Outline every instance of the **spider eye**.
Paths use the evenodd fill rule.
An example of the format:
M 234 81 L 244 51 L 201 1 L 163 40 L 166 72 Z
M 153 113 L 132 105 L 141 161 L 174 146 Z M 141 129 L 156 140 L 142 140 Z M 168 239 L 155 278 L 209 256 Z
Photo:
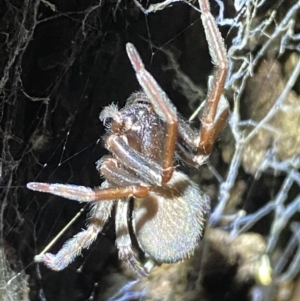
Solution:
M 138 92 L 134 93 L 128 98 L 127 103 L 127 104 L 131 105 L 129 104 L 144 104 L 148 105 L 150 102 L 145 93 L 143 92 Z
M 147 106 L 150 102 L 148 100 L 142 99 L 138 99 L 134 101 L 135 103 L 142 104 L 147 104 Z

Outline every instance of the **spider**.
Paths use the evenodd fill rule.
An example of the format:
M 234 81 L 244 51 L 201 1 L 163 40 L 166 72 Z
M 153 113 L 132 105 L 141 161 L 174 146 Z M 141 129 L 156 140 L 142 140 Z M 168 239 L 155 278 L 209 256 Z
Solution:
M 55 255 L 43 252 L 35 257 L 35 262 L 42 262 L 54 270 L 61 270 L 68 266 L 82 250 L 88 248 L 102 230 L 104 225 L 109 218 L 113 207 L 116 206 L 115 226 L 116 230 L 116 243 L 119 259 L 123 260 L 136 273 L 141 276 L 149 274 L 149 269 L 141 263 L 132 246 L 132 236 L 134 234 L 139 248 L 152 263 L 171 263 L 180 261 L 192 255 L 202 235 L 206 215 L 210 208 L 209 198 L 183 172 L 176 170 L 173 163 L 175 155 L 190 166 L 197 167 L 203 164 L 210 154 L 215 140 L 229 116 L 229 106 L 227 101 L 222 95 L 228 67 L 224 43 L 210 10 L 208 0 L 199 0 L 201 16 L 213 63 L 218 67 L 211 82 L 202 119 L 200 131 L 196 131 L 178 115 L 176 109 L 166 94 L 144 66 L 139 54 L 133 44 L 127 42 L 126 51 L 143 91 L 131 95 L 123 108 L 119 110 L 115 105 L 106 106 L 99 116 L 106 126 L 105 146 L 111 154 L 97 161 L 97 169 L 105 179 L 100 187 L 93 189 L 82 186 L 32 182 L 27 184 L 28 189 L 49 193 L 80 202 L 92 202 L 89 223 L 86 229 L 67 241 L 59 252 Z M 129 203 L 133 199 L 132 207 Z

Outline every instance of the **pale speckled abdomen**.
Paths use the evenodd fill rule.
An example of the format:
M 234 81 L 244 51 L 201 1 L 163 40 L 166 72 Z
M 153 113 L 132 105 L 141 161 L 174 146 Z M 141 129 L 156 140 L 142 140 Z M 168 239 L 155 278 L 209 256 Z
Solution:
M 134 199 L 134 206 L 132 223 L 140 248 L 153 259 L 158 262 L 176 262 L 184 259 L 193 254 L 194 250 L 198 243 L 203 231 L 205 216 L 209 209 L 209 198 L 201 192 L 198 186 L 194 183 L 184 174 L 175 170 L 170 181 L 162 187 L 156 187 L 143 199 Z

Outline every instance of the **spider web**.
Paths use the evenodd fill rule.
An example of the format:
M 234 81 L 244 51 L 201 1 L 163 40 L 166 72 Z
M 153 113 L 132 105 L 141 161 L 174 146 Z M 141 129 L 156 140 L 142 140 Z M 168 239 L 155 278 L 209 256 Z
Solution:
M 163 279 L 156 270 L 152 279 L 133 282 L 134 277 L 125 273 L 119 263 L 114 245 L 113 218 L 94 244 L 69 267 L 58 274 L 32 262 L 34 258 L 82 208 L 83 213 L 52 247 L 51 252 L 56 253 L 65 241 L 84 227 L 88 208 L 74 202 L 28 191 L 25 186 L 28 181 L 68 183 L 99 187 L 101 181 L 94 163 L 105 154 L 102 141 L 104 129 L 98 117 L 103 107 L 113 102 L 122 108 L 127 97 L 139 88 L 125 51 L 125 44 L 128 40 L 135 45 L 148 69 L 170 97 L 181 114 L 189 118 L 205 97 L 208 75 L 213 71 L 197 7 L 193 1 L 166 1 L 150 5 L 152 1 L 63 1 L 13 0 L 0 3 L 1 25 L 0 46 L 1 140 L 0 175 L 1 187 L 0 300 L 161 300 L 160 296 L 167 296 L 165 300 L 178 300 L 211 299 L 195 289 L 192 293 L 178 291 L 178 287 L 189 287 L 189 282 L 205 283 L 206 276 L 202 265 L 194 264 L 196 271 L 183 265 L 173 265 L 169 268 L 162 267 Z M 238 300 L 274 300 L 286 287 L 286 282 L 296 287 L 300 264 L 299 221 L 299 173 L 300 135 L 299 76 L 300 68 L 299 49 L 299 1 L 246 0 L 224 1 L 211 1 L 211 5 L 227 45 L 230 68 L 226 86 L 226 95 L 231 105 L 232 113 L 227 127 L 222 133 L 208 164 L 197 170 L 184 169 L 212 199 L 213 209 L 209 225 L 224 232 L 215 232 L 210 241 L 220 247 L 226 233 L 230 242 L 252 232 L 258 235 L 265 244 L 252 265 L 247 262 L 237 272 L 239 284 L 255 278 L 254 284 L 239 291 Z M 268 287 L 260 285 L 268 276 L 272 268 L 273 282 Z M 168 289 L 159 290 L 162 279 L 169 284 Z M 245 243 L 231 247 L 236 250 L 240 247 L 245 251 Z M 214 266 L 211 272 L 214 276 L 220 272 Z M 194 117 L 193 126 L 199 126 L 199 120 Z M 256 269 L 257 265 L 264 267 L 264 271 Z

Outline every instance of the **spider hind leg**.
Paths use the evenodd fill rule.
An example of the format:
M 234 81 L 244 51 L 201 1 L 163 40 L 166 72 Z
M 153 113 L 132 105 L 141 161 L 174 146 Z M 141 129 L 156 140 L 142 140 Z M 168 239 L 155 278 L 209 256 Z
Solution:
M 149 275 L 147 270 L 137 258 L 132 248 L 132 243 L 129 231 L 128 222 L 129 203 L 129 199 L 121 199 L 117 201 L 116 216 L 116 244 L 118 251 L 119 259 L 125 262 L 128 267 L 136 274 L 139 276 L 145 276 Z
M 94 204 L 90 214 L 90 222 L 87 229 L 77 234 L 66 242 L 57 254 L 46 253 L 42 252 L 34 257 L 35 262 L 41 262 L 53 270 L 58 271 L 62 270 L 70 264 L 81 253 L 82 249 L 88 249 L 90 245 L 94 242 L 100 232 L 102 231 L 103 227 L 110 216 L 112 208 L 114 204 L 112 201 L 105 201 L 101 202 L 98 202 Z

